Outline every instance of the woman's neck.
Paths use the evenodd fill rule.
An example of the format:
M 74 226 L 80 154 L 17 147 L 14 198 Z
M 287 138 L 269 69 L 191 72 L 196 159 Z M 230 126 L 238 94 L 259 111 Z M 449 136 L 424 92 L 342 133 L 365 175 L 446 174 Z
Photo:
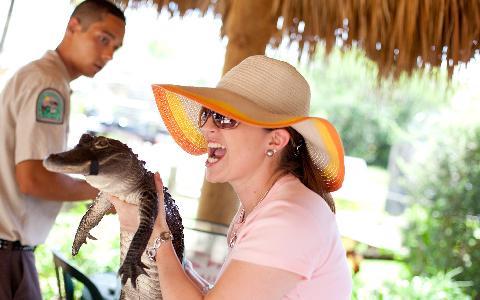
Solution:
M 277 171 L 266 174 L 257 176 L 253 176 L 241 183 L 230 183 L 235 191 L 243 209 L 245 210 L 245 217 L 249 215 L 256 207 L 267 195 L 277 180 L 284 175 L 285 175 L 285 171 Z

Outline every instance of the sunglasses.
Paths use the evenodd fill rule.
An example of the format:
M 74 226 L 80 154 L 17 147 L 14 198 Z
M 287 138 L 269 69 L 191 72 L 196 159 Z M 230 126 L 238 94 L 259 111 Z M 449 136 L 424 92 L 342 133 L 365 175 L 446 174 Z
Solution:
M 239 122 L 235 120 L 218 113 L 215 112 L 207 108 L 203 107 L 201 108 L 199 115 L 199 119 L 198 124 L 199 128 L 202 128 L 205 124 L 210 116 L 211 114 L 213 122 L 217 128 L 222 129 L 232 129 L 236 128 L 239 124 Z

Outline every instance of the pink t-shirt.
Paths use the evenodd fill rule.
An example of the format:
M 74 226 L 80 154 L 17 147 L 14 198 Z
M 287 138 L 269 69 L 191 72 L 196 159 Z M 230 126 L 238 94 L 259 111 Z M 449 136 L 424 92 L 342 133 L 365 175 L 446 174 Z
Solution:
M 265 199 L 249 214 L 243 224 L 238 224 L 239 212 L 235 217 L 229 230 L 228 242 L 234 228 L 237 229 L 237 239 L 234 247 L 230 251 L 220 274 L 233 259 L 289 271 L 300 275 L 303 279 L 296 287 L 285 295 L 282 299 L 350 299 L 352 285 L 350 272 L 346 259 L 346 254 L 341 242 L 339 233 L 334 215 L 324 200 L 317 194 L 307 188 L 295 177 L 290 174 L 281 178 L 272 188 Z

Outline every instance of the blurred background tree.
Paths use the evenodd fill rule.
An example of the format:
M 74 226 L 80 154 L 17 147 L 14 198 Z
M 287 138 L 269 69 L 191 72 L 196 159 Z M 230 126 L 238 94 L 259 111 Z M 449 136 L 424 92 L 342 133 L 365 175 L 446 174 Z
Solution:
M 403 233 L 409 253 L 404 259 L 413 274 L 429 276 L 455 268 L 461 269 L 456 279 L 472 283 L 466 288 L 473 297 L 480 297 L 480 188 L 480 124 L 477 118 L 468 118 L 465 113 L 461 114 L 452 108 L 435 117 L 435 121 L 425 124 L 428 129 L 417 135 L 417 148 L 421 147 L 415 164 L 405 165 L 408 176 L 405 182 L 412 207 L 407 210 L 408 224 Z M 451 115 L 458 114 L 457 121 L 452 121 Z
M 416 71 L 410 76 L 404 75 L 395 81 L 391 78 L 380 79 L 377 65 L 366 57 L 363 51 L 355 47 L 345 53 L 335 48 L 329 56 L 325 56 L 325 52 L 321 51 L 312 65 L 305 67 L 305 71 L 312 84 L 312 113 L 321 116 L 326 116 L 336 127 L 339 132 L 345 147 L 346 155 L 360 157 L 366 160 L 367 164 L 386 168 L 391 146 L 405 135 L 405 131 L 411 120 L 418 114 L 424 114 L 438 109 L 448 103 L 455 89 L 453 85 L 449 85 L 448 78 L 446 70 L 436 69 L 430 71 Z

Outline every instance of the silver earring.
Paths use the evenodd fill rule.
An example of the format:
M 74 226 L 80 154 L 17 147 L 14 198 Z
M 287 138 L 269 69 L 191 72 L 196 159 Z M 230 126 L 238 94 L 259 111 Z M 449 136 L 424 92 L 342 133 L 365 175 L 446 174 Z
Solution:
M 266 151 L 266 155 L 269 157 L 273 157 L 273 155 L 278 151 L 275 149 L 269 149 Z

